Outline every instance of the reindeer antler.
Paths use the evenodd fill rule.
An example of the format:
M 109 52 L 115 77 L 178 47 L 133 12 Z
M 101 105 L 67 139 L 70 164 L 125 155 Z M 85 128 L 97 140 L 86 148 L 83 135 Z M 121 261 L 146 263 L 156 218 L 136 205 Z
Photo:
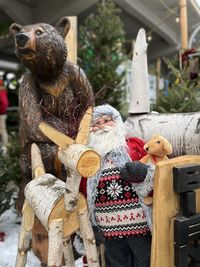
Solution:
M 39 125 L 40 130 L 51 140 L 60 147 L 64 149 L 65 149 L 70 145 L 75 143 L 75 141 L 71 138 L 63 133 L 59 131 L 45 123 L 41 122 Z
M 37 145 L 34 142 L 31 146 L 31 157 L 32 173 L 32 177 L 35 178 L 41 175 L 45 174 L 45 170 L 42 159 L 41 154 L 41 152 Z
M 77 145 L 78 144 L 84 144 L 84 145 L 88 143 L 88 139 L 90 128 L 90 124 L 92 117 L 92 112 L 93 114 L 92 110 L 93 112 L 91 105 L 86 111 L 80 123 L 79 130 L 75 141 Z
M 54 128 L 43 122 L 39 124 L 39 127 L 42 132 L 51 140 L 60 147 L 64 149 L 68 146 L 75 143 L 78 144 L 83 144 L 83 145 L 87 144 L 88 140 L 89 133 L 90 129 L 90 123 L 92 116 L 92 107 L 90 106 L 86 111 L 80 123 L 79 130 L 76 139 L 74 140 L 68 136 L 63 133 L 62 133 Z

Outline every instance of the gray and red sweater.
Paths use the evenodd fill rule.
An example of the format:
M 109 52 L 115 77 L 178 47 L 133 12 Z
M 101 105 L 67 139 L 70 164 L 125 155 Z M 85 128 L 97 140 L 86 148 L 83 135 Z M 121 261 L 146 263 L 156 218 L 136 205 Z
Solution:
M 127 237 L 137 235 L 144 235 L 150 232 L 147 222 L 145 214 L 142 208 L 137 195 L 131 183 L 125 181 L 120 178 L 120 169 L 118 165 L 114 162 L 113 157 L 108 154 L 106 156 L 99 176 L 94 198 L 94 211 L 96 222 L 105 238 Z M 138 160 L 143 157 L 146 153 L 143 149 L 144 142 L 137 138 L 132 138 L 127 141 L 129 149 L 129 154 L 130 160 Z M 82 181 L 80 191 L 85 192 L 82 190 L 84 181 Z

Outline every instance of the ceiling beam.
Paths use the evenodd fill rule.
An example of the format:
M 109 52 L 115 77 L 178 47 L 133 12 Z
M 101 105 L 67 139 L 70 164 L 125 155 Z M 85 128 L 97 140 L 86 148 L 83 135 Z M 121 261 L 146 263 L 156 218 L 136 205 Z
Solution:
M 161 18 L 158 16 L 147 7 L 138 0 L 133 0 L 135 1 L 129 0 L 114 0 L 114 2 L 127 12 L 134 17 L 135 17 L 144 23 L 148 28 L 152 28 L 156 27 L 156 33 L 166 40 L 167 43 L 172 46 L 178 44 L 178 40 L 176 32 L 172 29 L 164 22 L 162 22 L 163 18 Z
M 27 24 L 31 23 L 32 19 L 32 12 L 30 7 L 23 3 L 15 0 L 0 0 L 0 9 L 4 10 L 4 11 L 13 21 L 25 25 L 23 24 Z
M 42 22 L 50 23 L 54 23 L 60 18 L 63 16 L 77 16 L 81 13 L 86 10 L 97 2 L 97 0 L 84 0 L 69 1 L 63 0 L 59 1 L 59 6 L 57 2 L 58 1 L 52 1 L 44 0 L 39 2 L 38 6 L 34 8 L 33 13 L 34 21 L 37 22 L 42 20 Z M 45 12 L 43 11 L 46 10 Z M 51 15 L 54 14 L 53 16 Z
M 171 46 L 164 48 L 151 51 L 153 50 L 151 50 L 148 54 L 148 58 L 151 62 L 151 60 L 155 60 L 159 57 L 164 57 L 168 55 L 174 54 L 174 52 L 178 51 L 180 47 L 180 45 L 175 45 L 177 46 Z

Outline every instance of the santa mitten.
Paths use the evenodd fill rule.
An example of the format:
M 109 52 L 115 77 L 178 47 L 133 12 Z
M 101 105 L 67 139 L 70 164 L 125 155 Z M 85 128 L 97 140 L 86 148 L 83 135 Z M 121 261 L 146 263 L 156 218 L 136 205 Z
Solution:
M 148 168 L 146 165 L 138 161 L 135 161 L 131 162 L 127 162 L 124 167 L 120 170 L 121 179 L 128 181 L 128 182 L 139 183 L 143 182 L 145 179 L 147 174 Z

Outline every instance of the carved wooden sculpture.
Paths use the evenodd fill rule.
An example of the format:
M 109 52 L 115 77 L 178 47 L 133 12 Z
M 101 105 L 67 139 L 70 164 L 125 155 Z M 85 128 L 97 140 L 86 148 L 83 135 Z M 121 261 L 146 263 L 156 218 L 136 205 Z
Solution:
M 68 17 L 63 17 L 58 22 L 55 27 L 44 23 L 23 26 L 15 23 L 10 26 L 11 33 L 14 34 L 15 44 L 15 51 L 18 58 L 28 70 L 25 74 L 19 90 L 20 137 L 21 155 L 20 164 L 22 172 L 22 181 L 16 207 L 19 213 L 21 211 L 24 200 L 24 186 L 32 179 L 31 170 L 30 152 L 32 143 L 36 143 L 40 150 L 46 171 L 64 180 L 66 176 L 64 167 L 58 164 L 57 157 L 57 146 L 42 133 L 39 129 L 40 122 L 47 122 L 60 131 L 65 133 L 72 137 L 76 136 L 79 123 L 88 106 L 92 105 L 93 101 L 93 96 L 91 87 L 87 78 L 81 69 L 76 65 L 66 60 L 68 54 L 64 40 L 68 33 L 70 27 L 70 23 Z M 46 263 L 47 257 L 47 233 L 38 220 L 35 220 L 34 225 L 32 243 L 33 250 L 43 263 Z
M 10 31 L 14 34 L 16 55 L 19 59 L 29 71 L 24 76 L 19 92 L 20 137 L 22 153 L 21 160 L 21 167 L 23 174 L 23 180 L 20 194 L 23 194 L 24 186 L 32 179 L 31 174 L 30 149 L 33 142 L 37 144 L 41 151 L 42 157 L 46 171 L 57 176 L 58 174 L 55 167 L 56 145 L 39 130 L 39 125 L 42 121 L 46 122 L 54 127 L 58 130 L 67 134 L 71 137 L 76 137 L 78 126 L 88 106 L 91 106 L 93 102 L 93 96 L 91 87 L 88 80 L 82 70 L 76 65 L 66 60 L 67 56 L 67 50 L 64 40 L 70 28 L 70 23 L 68 17 L 63 17 L 58 22 L 55 27 L 45 23 L 23 26 L 15 23 L 10 26 Z M 18 202 L 18 210 L 22 207 L 23 201 L 23 197 Z
M 78 192 L 81 175 L 86 177 L 93 176 L 100 167 L 100 156 L 95 152 L 86 146 L 89 130 L 90 119 L 92 114 L 92 108 L 89 108 L 86 113 L 80 125 L 78 134 L 75 141 L 67 136 L 59 132 L 53 128 L 43 123 L 40 124 L 40 129 L 46 134 L 64 150 L 59 150 L 59 157 L 65 166 L 69 168 L 69 175 L 66 180 L 66 184 L 52 175 L 45 173 L 39 149 L 34 143 L 32 146 L 32 165 L 34 176 L 40 176 L 28 183 L 25 189 L 25 196 L 26 198 L 23 211 L 23 217 L 19 242 L 18 256 L 16 263 L 16 267 L 24 267 L 26 263 L 26 255 L 30 240 L 30 235 L 34 219 L 34 213 L 37 216 L 49 233 L 49 243 L 48 266 L 61 266 L 62 258 L 63 254 L 62 237 L 64 237 L 64 256 L 67 266 L 74 267 L 74 262 L 72 250 L 70 243 L 70 235 L 79 229 L 82 235 L 88 262 L 88 266 L 95 267 L 99 266 L 98 258 L 94 236 L 89 218 L 86 201 L 83 195 Z

